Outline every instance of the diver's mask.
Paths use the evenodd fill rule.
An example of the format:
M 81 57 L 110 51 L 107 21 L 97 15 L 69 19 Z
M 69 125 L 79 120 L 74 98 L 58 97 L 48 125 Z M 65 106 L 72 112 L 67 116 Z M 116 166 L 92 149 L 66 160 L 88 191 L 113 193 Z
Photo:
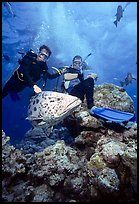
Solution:
M 46 53 L 41 51 L 40 53 L 39 51 L 39 55 L 43 57 L 45 62 L 49 57 L 49 53 Z
M 73 67 L 76 68 L 80 68 L 82 61 L 79 57 L 77 60 L 76 58 L 73 62 Z

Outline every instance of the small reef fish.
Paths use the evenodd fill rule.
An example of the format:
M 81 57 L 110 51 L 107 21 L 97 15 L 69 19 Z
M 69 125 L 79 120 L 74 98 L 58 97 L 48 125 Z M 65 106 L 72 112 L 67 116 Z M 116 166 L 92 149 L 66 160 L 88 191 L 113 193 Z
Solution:
M 68 116 L 81 104 L 81 100 L 78 98 L 77 97 L 62 93 L 60 93 L 52 91 L 43 91 L 38 94 L 34 96 L 31 97 L 29 106 L 28 107 L 28 116 L 26 119 L 30 121 L 33 127 L 48 128 L 49 128 L 57 124 L 62 121 Z
M 118 78 L 116 77 L 112 78 L 115 80 L 118 80 Z
M 116 16 L 116 20 L 113 22 L 116 26 L 117 28 L 117 24 L 123 16 L 123 13 L 128 5 L 131 3 L 129 2 L 128 1 L 124 7 L 123 9 L 121 5 L 120 4 L 117 8 L 117 12 L 115 16 Z
M 123 13 L 124 11 L 121 5 L 120 4 L 117 8 L 117 12 L 115 16 L 116 16 L 116 20 L 113 22 L 116 26 L 117 28 L 117 24 L 123 16 Z
M 135 80 L 137 79 L 133 77 L 131 73 L 127 73 L 127 75 L 124 82 L 120 81 L 121 86 L 123 87 L 125 84 L 126 86 L 130 83 L 132 83 L 133 78 Z

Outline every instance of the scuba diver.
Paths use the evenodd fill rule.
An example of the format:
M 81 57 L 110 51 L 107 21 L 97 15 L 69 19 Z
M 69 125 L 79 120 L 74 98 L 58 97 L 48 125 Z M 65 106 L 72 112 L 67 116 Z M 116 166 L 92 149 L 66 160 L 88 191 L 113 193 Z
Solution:
M 27 87 L 31 87 L 33 88 L 35 93 L 38 93 L 42 91 L 40 87 L 36 85 L 36 83 L 42 76 L 43 80 L 44 78 L 45 84 L 47 79 L 53 79 L 59 77 L 63 72 L 63 70 L 57 70 L 57 73 L 51 74 L 48 71 L 48 67 L 46 62 L 50 56 L 51 55 L 51 51 L 46 45 L 42 45 L 39 49 L 39 53 L 37 54 L 35 54 L 32 50 L 28 51 L 22 59 L 17 62 L 19 62 L 19 66 L 18 67 L 14 72 L 10 78 L 6 83 L 2 91 L 2 98 L 3 98 L 9 94 L 13 100 L 18 98 L 18 97 L 17 93 L 22 91 L 23 89 Z
M 94 85 L 94 80 L 98 79 L 96 74 L 93 74 L 89 75 L 85 80 L 84 77 L 83 70 L 87 68 L 85 68 L 85 64 L 82 60 L 82 57 L 78 55 L 77 55 L 73 58 L 72 62 L 73 62 L 71 66 L 68 67 L 70 68 L 66 68 L 66 70 L 63 76 L 62 89 L 65 92 L 69 94 L 77 97 L 80 98 L 81 101 L 84 102 L 84 97 L 86 96 L 87 105 L 88 109 L 91 109 L 94 105 L 93 99 Z

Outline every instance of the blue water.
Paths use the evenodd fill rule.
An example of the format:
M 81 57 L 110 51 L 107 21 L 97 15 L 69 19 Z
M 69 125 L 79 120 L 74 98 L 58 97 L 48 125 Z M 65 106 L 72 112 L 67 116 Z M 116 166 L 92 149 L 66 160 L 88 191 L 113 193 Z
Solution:
M 114 25 L 115 15 L 119 4 L 124 7 L 127 2 L 46 2 L 11 2 L 12 9 L 16 16 L 15 18 L 8 11 L 2 2 L 2 53 L 6 54 L 10 57 L 10 61 L 6 61 L 2 56 L 2 84 L 3 86 L 9 75 L 17 64 L 17 60 L 22 57 L 18 53 L 18 51 L 28 51 L 31 47 L 36 53 L 41 45 L 46 44 L 53 51 L 48 63 L 51 72 L 53 71 L 50 66 L 55 66 L 70 65 L 73 57 L 78 54 L 85 58 L 89 53 L 93 53 L 87 60 L 88 65 L 92 67 L 92 71 L 96 73 L 98 74 L 98 79 L 96 85 L 104 83 L 113 83 L 120 86 L 119 82 L 124 80 L 128 72 L 131 72 L 137 78 L 137 2 L 132 2 L 127 6 L 117 27 Z M 11 143 L 17 143 L 22 139 L 25 133 L 31 126 L 25 118 L 27 117 L 27 108 L 32 91 L 29 87 L 19 94 L 21 100 L 13 102 L 9 96 L 3 99 L 2 104 L 2 128 L 11 138 Z M 133 100 L 136 112 L 137 110 L 137 81 L 133 80 L 132 84 L 125 87 L 127 92 Z M 47 81 L 47 90 L 56 90 L 57 81 L 57 79 Z M 91 71 L 86 71 L 87 75 Z M 58 84 L 60 86 L 61 77 Z

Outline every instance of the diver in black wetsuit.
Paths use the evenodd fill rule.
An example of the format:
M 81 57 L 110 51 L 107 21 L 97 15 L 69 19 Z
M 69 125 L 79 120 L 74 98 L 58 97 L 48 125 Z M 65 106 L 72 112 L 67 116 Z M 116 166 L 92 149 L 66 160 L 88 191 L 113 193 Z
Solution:
M 92 74 L 87 77 L 87 79 L 84 79 L 83 72 L 84 67 L 83 69 L 82 57 L 78 55 L 73 58 L 73 65 L 69 66 L 69 68 L 67 68 L 65 74 L 64 72 L 63 79 L 62 87 L 63 92 L 66 92 L 81 99 L 82 103 L 84 101 L 84 97 L 86 97 L 87 105 L 88 109 L 91 109 L 94 105 L 93 97 L 94 87 L 94 80 L 98 79 L 96 74 Z
M 51 54 L 51 50 L 45 45 L 42 45 L 39 49 L 39 53 L 37 54 L 35 54 L 32 50 L 28 51 L 21 61 L 19 62 L 20 64 L 19 68 L 18 68 L 7 82 L 4 87 L 2 91 L 2 99 L 10 93 L 11 96 L 14 92 L 16 94 L 21 91 L 26 87 L 31 87 L 33 88 L 35 93 L 37 93 L 41 92 L 41 90 L 36 84 L 37 81 L 42 77 L 46 83 L 46 79 L 53 79 L 59 77 L 59 75 L 61 75 L 63 71 L 57 70 L 58 72 L 54 74 L 50 74 L 48 71 L 48 67 L 46 62 L 48 58 L 49 58 Z

